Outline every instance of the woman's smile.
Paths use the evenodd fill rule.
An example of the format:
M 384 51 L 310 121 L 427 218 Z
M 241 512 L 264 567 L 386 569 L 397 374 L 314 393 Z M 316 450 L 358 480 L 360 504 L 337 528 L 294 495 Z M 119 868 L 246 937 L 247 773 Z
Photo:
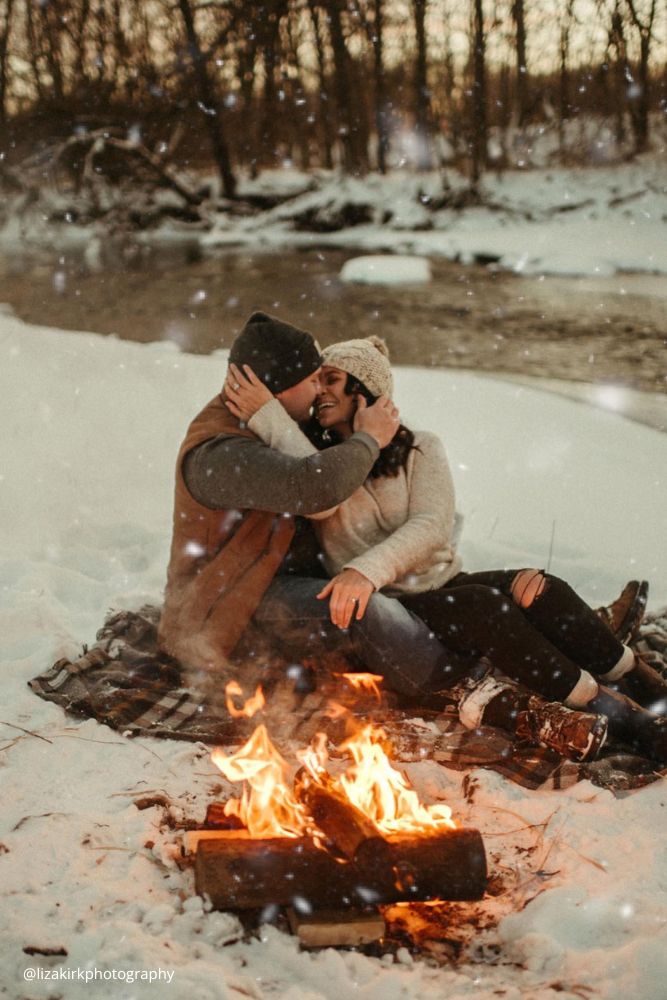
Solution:
M 315 411 L 318 421 L 322 427 L 341 429 L 340 425 L 350 426 L 356 409 L 356 402 L 353 396 L 348 395 L 345 391 L 347 380 L 347 374 L 339 369 L 324 366 L 320 374 L 320 388 L 315 403 Z

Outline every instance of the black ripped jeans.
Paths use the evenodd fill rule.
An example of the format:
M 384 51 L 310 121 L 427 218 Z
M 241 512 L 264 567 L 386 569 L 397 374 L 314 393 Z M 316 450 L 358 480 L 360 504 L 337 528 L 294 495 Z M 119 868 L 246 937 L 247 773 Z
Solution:
M 455 652 L 485 656 L 506 675 L 552 701 L 565 701 L 579 679 L 581 668 L 598 677 L 611 670 L 622 656 L 624 648 L 607 626 L 563 580 L 545 573 L 546 586 L 528 607 L 520 607 L 511 595 L 512 584 L 520 569 L 459 574 L 439 590 L 400 596 L 400 602 L 425 622 L 442 644 Z M 452 679 L 443 677 L 443 688 Z

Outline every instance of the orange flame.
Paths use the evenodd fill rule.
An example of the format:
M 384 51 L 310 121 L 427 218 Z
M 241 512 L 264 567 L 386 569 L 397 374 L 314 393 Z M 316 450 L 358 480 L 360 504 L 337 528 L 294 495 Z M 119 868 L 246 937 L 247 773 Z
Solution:
M 343 678 L 356 690 L 373 695 L 380 702 L 381 696 L 380 686 L 384 679 L 382 675 L 375 675 L 371 673 L 356 672 L 337 675 Z
M 310 747 L 296 752 L 297 759 L 304 765 L 312 776 L 317 780 L 320 775 L 326 771 L 326 765 L 328 761 L 328 755 L 327 746 L 328 740 L 326 734 L 319 732 L 314 735 Z
M 407 832 L 416 833 L 455 827 L 449 807 L 442 804 L 424 806 L 406 777 L 394 768 L 382 745 L 387 743 L 386 733 L 380 728 L 367 724 L 359 733 L 343 742 L 339 749 L 346 751 L 352 756 L 354 762 L 339 779 L 341 786 L 350 801 L 375 822 L 381 831 L 387 833 Z
M 341 718 L 350 714 L 349 709 L 343 706 L 339 703 L 333 700 L 329 700 L 323 713 L 324 715 L 332 720 L 336 720 Z
M 251 718 L 260 710 L 265 706 L 265 700 L 261 684 L 257 687 L 254 695 L 245 700 L 241 708 L 236 708 L 233 701 L 233 697 L 243 697 L 243 692 L 241 686 L 237 681 L 232 680 L 225 686 L 226 704 L 227 710 L 233 718 L 238 718 L 242 717 Z
M 218 748 L 212 752 L 212 760 L 229 781 L 244 781 L 241 799 L 229 799 L 224 810 L 226 815 L 236 815 L 247 828 L 251 836 L 259 838 L 301 836 L 306 830 L 308 816 L 304 808 L 295 798 L 291 785 L 287 780 L 291 768 L 272 744 L 264 725 L 259 725 L 244 746 L 234 754 L 228 757 Z
M 352 757 L 353 762 L 333 784 L 384 833 L 426 833 L 455 827 L 449 807 L 443 804 L 424 806 L 405 775 L 394 768 L 383 746 L 388 745 L 385 731 L 369 724 L 341 744 L 340 748 Z M 228 757 L 219 749 L 213 750 L 212 759 L 229 781 L 244 781 L 242 797 L 227 801 L 225 814 L 238 816 L 253 837 L 299 836 L 312 832 L 312 822 L 303 806 L 296 799 L 289 778 L 290 767 L 272 744 L 265 727 L 260 725 L 245 745 L 235 754 Z M 316 781 L 325 773 L 328 759 L 326 734 L 317 733 L 309 748 L 296 754 Z

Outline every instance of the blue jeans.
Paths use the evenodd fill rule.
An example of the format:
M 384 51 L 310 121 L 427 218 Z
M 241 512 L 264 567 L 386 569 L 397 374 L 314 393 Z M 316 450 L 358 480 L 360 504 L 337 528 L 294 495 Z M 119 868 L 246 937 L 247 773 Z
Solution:
M 297 659 L 328 652 L 362 661 L 361 669 L 384 676 L 387 687 L 399 693 L 412 696 L 421 696 L 447 687 L 464 676 L 477 661 L 448 651 L 421 620 L 397 600 L 378 593 L 372 594 L 365 614 L 361 621 L 354 620 L 346 631 L 334 626 L 329 617 L 329 599 L 318 600 L 316 596 L 327 580 L 285 575 L 275 578 L 254 615 L 253 622 L 281 654 Z

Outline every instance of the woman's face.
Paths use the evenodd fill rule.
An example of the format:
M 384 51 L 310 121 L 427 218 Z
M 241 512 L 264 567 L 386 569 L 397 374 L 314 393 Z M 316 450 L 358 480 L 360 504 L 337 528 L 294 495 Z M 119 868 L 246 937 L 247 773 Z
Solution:
M 322 366 L 319 377 L 319 389 L 315 402 L 315 414 L 320 425 L 324 428 L 333 428 L 340 431 L 351 428 L 357 405 L 355 397 L 345 393 L 345 387 L 347 380 L 347 373 L 334 367 Z

